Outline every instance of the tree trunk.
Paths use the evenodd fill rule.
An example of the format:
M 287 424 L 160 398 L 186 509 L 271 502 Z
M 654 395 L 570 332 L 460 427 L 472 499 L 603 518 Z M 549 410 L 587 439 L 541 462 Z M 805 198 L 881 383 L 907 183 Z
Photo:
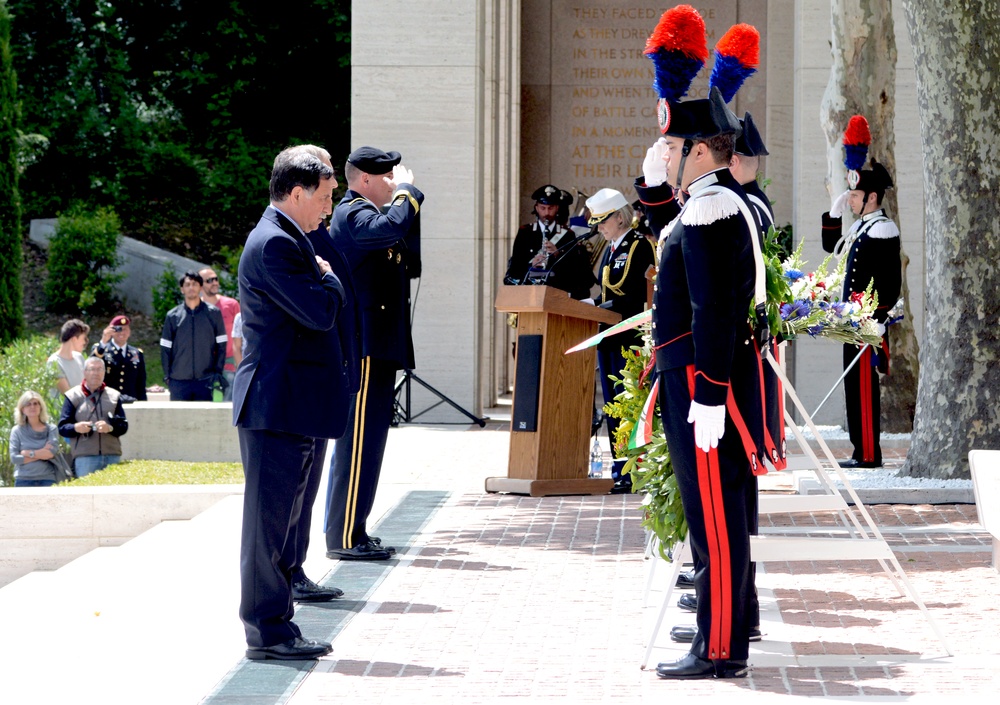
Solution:
M 821 107 L 821 122 L 827 138 L 828 158 L 827 186 L 831 196 L 839 195 L 847 187 L 842 138 L 849 119 L 854 114 L 863 114 L 870 123 L 872 136 L 869 157 L 875 157 L 895 178 L 894 133 L 896 45 L 890 0 L 833 0 L 831 4 L 833 61 L 830 76 Z M 905 305 L 903 320 L 889 329 L 892 357 L 891 374 L 882 380 L 882 429 L 888 432 L 907 432 L 911 431 L 916 398 L 919 348 L 909 308 L 909 291 L 905 276 L 909 258 L 901 248 L 902 289 Z M 883 203 L 890 218 L 897 212 L 896 189 L 886 191 Z M 879 302 L 891 306 L 896 302 Z
M 934 197 L 926 199 L 926 328 L 912 444 L 903 474 L 921 477 L 968 477 L 968 451 L 977 448 L 1000 448 L 1000 340 L 1000 289 L 997 285 L 1000 255 L 1000 160 L 996 157 L 1000 54 L 1000 5 L 997 1 L 944 3 L 922 0 L 904 0 L 903 5 L 914 53 L 925 190 Z

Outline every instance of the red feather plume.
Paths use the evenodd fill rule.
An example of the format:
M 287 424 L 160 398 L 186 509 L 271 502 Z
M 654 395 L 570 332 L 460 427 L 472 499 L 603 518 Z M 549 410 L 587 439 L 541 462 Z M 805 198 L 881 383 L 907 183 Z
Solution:
M 696 9 L 689 5 L 679 5 L 664 12 L 656 27 L 648 39 L 644 53 L 649 54 L 661 49 L 665 51 L 678 51 L 685 55 L 705 62 L 709 54 L 705 37 L 705 23 Z
M 732 26 L 716 44 L 715 50 L 721 55 L 737 58 L 740 64 L 746 67 L 752 67 L 756 68 L 759 64 L 759 53 L 760 35 L 756 28 L 749 24 L 741 23 Z
M 870 145 L 871 141 L 871 135 L 868 122 L 862 115 L 854 115 L 850 119 L 844 134 L 843 144 L 848 145 Z

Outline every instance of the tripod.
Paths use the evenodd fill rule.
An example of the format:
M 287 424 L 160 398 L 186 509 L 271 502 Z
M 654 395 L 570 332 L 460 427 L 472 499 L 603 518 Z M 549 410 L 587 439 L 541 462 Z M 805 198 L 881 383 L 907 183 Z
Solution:
M 390 426 L 397 427 L 401 423 L 419 423 L 415 419 L 445 402 L 481 427 L 485 427 L 486 419 L 478 417 L 460 406 L 441 392 L 428 384 L 409 369 L 404 369 L 401 377 L 396 381 L 394 389 L 395 393 L 392 422 Z M 416 382 L 439 398 L 437 402 L 416 414 L 411 413 L 411 382 Z M 459 424 L 463 422 L 440 422 L 447 424 Z

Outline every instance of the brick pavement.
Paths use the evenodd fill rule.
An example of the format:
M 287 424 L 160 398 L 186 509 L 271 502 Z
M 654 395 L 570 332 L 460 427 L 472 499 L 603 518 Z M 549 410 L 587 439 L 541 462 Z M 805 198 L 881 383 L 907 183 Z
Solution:
M 332 702 L 488 702 L 515 697 L 537 701 L 634 702 L 643 697 L 702 696 L 744 700 L 781 696 L 908 699 L 959 694 L 993 694 L 1000 688 L 1000 580 L 990 565 L 990 539 L 976 523 L 974 506 L 879 506 L 871 508 L 913 584 L 944 629 L 956 656 L 947 658 L 914 604 L 898 595 L 875 561 L 766 563 L 758 578 L 767 615 L 764 640 L 752 648 L 752 673 L 746 680 L 667 682 L 638 667 L 656 608 L 642 605 L 647 566 L 642 557 L 643 534 L 639 522 L 639 498 L 629 496 L 531 498 L 480 494 L 453 494 L 333 643 L 334 654 L 320 661 L 289 700 L 296 705 Z M 829 521 L 809 515 L 768 515 L 762 525 L 774 530 L 826 530 Z M 685 649 L 669 643 L 664 629 L 651 663 L 680 656 Z M 665 624 L 691 621 L 691 617 L 670 609 Z

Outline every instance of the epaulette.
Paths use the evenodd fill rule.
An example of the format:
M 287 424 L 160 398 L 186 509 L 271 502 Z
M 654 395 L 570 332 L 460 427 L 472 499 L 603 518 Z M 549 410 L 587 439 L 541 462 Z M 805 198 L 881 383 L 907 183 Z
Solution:
M 900 232 L 896 224 L 891 220 L 886 220 L 875 222 L 867 231 L 867 235 L 873 239 L 889 239 L 900 236 Z
M 393 195 L 391 202 L 392 205 L 397 205 L 407 200 L 410 202 L 414 209 L 415 213 L 419 212 L 420 205 L 416 198 L 408 191 L 404 190 L 397 190 Z
M 136 348 L 136 349 L 139 353 L 143 353 L 143 350 L 140 348 Z
M 734 216 L 739 213 L 739 207 L 730 196 L 723 193 L 717 193 L 698 197 L 694 197 L 680 215 L 683 224 L 691 226 L 708 225 L 722 219 Z

